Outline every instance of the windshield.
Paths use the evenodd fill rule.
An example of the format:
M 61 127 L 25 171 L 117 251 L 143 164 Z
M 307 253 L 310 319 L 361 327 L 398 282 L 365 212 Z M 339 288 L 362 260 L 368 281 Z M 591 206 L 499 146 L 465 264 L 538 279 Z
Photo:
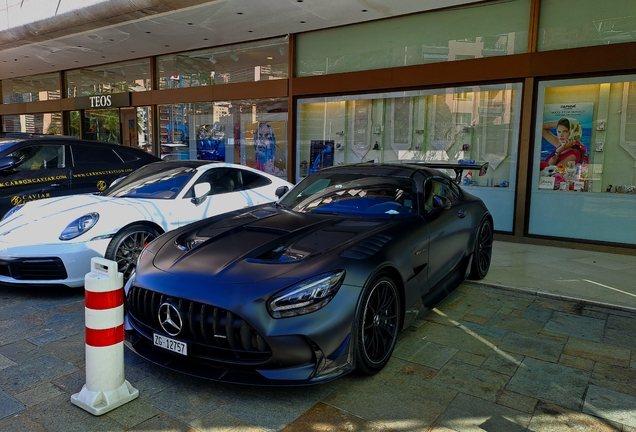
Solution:
M 147 165 L 138 169 L 122 180 L 103 192 L 101 195 L 115 197 L 125 197 L 155 199 L 173 199 L 183 188 L 195 174 L 197 170 L 191 167 L 176 167 L 172 165 L 167 166 L 161 163 Z
M 288 193 L 279 203 L 284 206 L 303 213 L 322 213 L 376 218 L 405 217 L 416 214 L 415 195 L 413 181 L 408 179 L 399 179 L 387 177 L 371 176 L 365 176 L 357 174 L 332 174 L 324 173 L 310 176 L 301 182 Z

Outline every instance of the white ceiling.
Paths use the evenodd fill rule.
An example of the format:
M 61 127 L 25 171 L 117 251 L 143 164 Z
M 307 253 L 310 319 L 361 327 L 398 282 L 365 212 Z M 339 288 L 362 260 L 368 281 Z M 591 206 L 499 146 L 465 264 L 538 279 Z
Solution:
M 423 11 L 478 2 L 479 0 L 181 0 L 83 0 L 88 7 L 76 10 L 79 0 L 6 0 L 4 8 L 0 5 L 0 21 L 9 25 L 0 28 L 0 80 L 40 74 L 132 59 L 286 35 L 403 15 Z

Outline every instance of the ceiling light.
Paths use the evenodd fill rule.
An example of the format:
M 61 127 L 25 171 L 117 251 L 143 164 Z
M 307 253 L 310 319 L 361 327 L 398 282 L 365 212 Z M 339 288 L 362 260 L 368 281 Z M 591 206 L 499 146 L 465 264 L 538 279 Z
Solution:
M 123 68 L 120 70 L 122 75 L 125 77 L 126 77 L 126 72 L 124 68 Z
M 230 56 L 231 59 L 238 62 L 239 58 L 236 53 L 232 53 Z
M 105 69 L 103 72 L 103 77 L 106 78 L 108 77 L 108 73 Z
M 211 55 L 209 58 L 209 60 L 212 64 L 216 64 L 217 62 L 217 61 L 214 56 L 215 55 Z
M 273 58 L 274 57 L 270 56 L 265 57 L 269 60 L 273 60 Z
M 285 55 L 286 51 L 284 46 L 281 46 L 279 49 L 279 51 L 281 55 Z

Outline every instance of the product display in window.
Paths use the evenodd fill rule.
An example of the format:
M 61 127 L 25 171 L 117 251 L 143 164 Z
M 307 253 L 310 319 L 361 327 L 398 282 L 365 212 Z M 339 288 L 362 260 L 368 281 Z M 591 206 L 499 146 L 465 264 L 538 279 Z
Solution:
M 202 160 L 225 161 L 225 128 L 217 122 L 212 125 L 206 124 L 199 126 L 197 133 L 197 159 Z

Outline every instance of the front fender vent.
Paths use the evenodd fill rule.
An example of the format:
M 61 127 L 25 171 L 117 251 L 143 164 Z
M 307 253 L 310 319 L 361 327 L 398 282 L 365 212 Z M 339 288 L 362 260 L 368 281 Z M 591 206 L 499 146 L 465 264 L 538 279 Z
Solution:
M 392 237 L 384 234 L 377 234 L 354 245 L 352 247 L 341 253 L 341 257 L 355 259 L 364 259 L 369 257 L 380 251 L 382 247 L 392 239 Z

